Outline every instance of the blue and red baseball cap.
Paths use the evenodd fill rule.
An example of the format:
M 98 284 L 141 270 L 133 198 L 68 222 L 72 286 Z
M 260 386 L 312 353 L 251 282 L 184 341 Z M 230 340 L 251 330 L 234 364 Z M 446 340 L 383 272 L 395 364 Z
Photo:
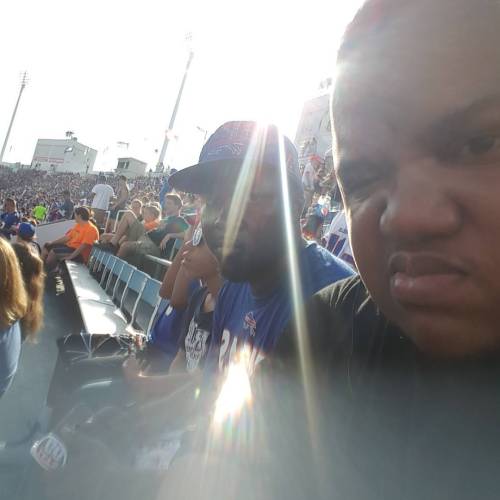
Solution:
M 254 160 L 255 167 L 280 171 L 280 135 L 278 129 L 275 125 L 265 125 L 252 121 L 231 121 L 220 126 L 210 137 L 201 150 L 198 164 L 183 169 L 172 175 L 169 179 L 169 183 L 177 190 L 190 193 L 205 194 L 211 192 L 212 186 L 223 176 L 240 169 L 246 158 L 251 156 Z M 289 180 L 297 189 L 302 189 L 301 179 L 299 171 L 297 150 L 293 144 L 286 136 L 282 136 L 284 147 L 284 157 Z

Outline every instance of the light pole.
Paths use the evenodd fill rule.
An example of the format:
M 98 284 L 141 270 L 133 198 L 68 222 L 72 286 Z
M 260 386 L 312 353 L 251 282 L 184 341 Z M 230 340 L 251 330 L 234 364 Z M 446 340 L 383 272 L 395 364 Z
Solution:
M 172 114 L 170 120 L 158 161 L 156 169 L 157 173 L 161 172 L 163 168 L 163 164 L 165 156 L 170 139 L 170 134 L 173 129 L 176 117 L 180 103 L 185 84 L 189 70 L 194 54 L 193 50 L 190 50 L 185 70 Z
M 10 122 L 0 154 L 0 162 L 2 162 L 5 151 L 8 141 L 13 124 L 17 111 L 20 100 L 24 89 L 28 82 L 28 78 L 26 70 L 22 76 L 21 80 L 21 84 L 19 93 L 13 113 Z
M 204 134 L 203 143 L 204 145 L 205 143 L 207 138 L 208 132 L 208 130 L 203 128 L 199 126 L 196 126 L 197 130 L 202 133 Z

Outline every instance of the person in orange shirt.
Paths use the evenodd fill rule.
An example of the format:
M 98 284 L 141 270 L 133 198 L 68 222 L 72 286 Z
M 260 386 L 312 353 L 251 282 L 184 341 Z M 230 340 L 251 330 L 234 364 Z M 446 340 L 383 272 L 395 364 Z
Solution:
M 85 207 L 79 207 L 75 209 L 74 214 L 76 223 L 63 237 L 45 244 L 42 253 L 42 257 L 48 270 L 54 269 L 59 261 L 64 260 L 73 260 L 79 262 L 86 262 L 89 257 L 92 245 L 99 239 L 99 233 L 97 228 L 90 220 L 91 213 L 89 209 Z

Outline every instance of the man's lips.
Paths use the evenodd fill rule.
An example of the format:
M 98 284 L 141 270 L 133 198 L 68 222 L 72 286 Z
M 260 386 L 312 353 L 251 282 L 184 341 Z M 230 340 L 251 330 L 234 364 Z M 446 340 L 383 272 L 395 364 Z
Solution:
M 429 275 L 450 274 L 465 274 L 465 269 L 463 265 L 455 261 L 448 259 L 436 254 L 426 253 L 418 253 L 399 252 L 392 255 L 389 261 L 389 270 L 391 275 L 398 273 L 402 273 L 412 277 L 416 277 Z
M 455 302 L 460 285 L 467 275 L 466 268 L 462 263 L 444 257 L 438 254 L 400 252 L 393 255 L 389 260 L 390 290 L 394 300 L 404 305 L 423 306 L 438 306 L 449 305 Z

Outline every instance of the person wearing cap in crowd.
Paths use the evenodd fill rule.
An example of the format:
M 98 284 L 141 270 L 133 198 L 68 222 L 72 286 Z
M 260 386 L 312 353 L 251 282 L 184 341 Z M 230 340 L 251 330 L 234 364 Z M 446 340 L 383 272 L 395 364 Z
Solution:
M 127 182 L 127 178 L 123 175 L 119 175 L 119 184 L 117 192 L 117 199 L 113 203 L 107 223 L 106 228 L 106 232 L 111 232 L 113 228 L 118 216 L 118 212 L 124 210 L 128 201 L 130 192 Z
M 96 221 L 99 228 L 101 228 L 104 224 L 107 210 L 108 211 L 110 202 L 115 193 L 113 189 L 107 182 L 105 175 L 99 175 L 98 183 L 93 187 L 91 192 L 93 196 L 91 207 Z
M 40 245 L 34 240 L 36 233 L 36 226 L 28 222 L 23 222 L 18 226 L 17 237 L 17 242 L 23 244 L 27 245 L 37 256 L 41 256 L 42 251 Z
M 16 227 L 19 223 L 21 219 L 19 212 L 17 210 L 17 206 L 16 201 L 12 198 L 6 198 L 4 202 L 3 212 L 0 216 L 0 235 L 9 240 L 16 231 Z
M 282 136 L 275 125 L 266 126 L 250 121 L 235 121 L 224 124 L 212 135 L 202 149 L 198 164 L 180 171 L 172 176 L 169 182 L 177 190 L 204 195 L 205 204 L 202 214 L 203 234 L 208 246 L 219 261 L 222 275 L 227 281 L 220 291 L 215 314 L 208 364 L 208 369 L 223 372 L 245 345 L 251 349 L 250 357 L 252 366 L 272 350 L 278 338 L 290 320 L 292 311 L 291 271 L 289 265 L 289 246 L 296 252 L 299 272 L 299 286 L 305 298 L 329 284 L 352 275 L 353 271 L 345 264 L 314 243 L 307 244 L 302 238 L 299 219 L 303 206 L 304 198 L 295 147 L 287 137 Z M 289 211 L 283 209 L 283 183 L 288 183 Z M 285 162 L 286 180 L 281 177 L 281 161 Z M 285 234 L 287 216 L 291 226 L 291 234 Z M 280 144 L 285 148 L 280 159 Z
M 500 2 L 487 0 L 377 0 L 369 0 L 355 17 L 344 38 L 338 56 L 332 106 L 336 174 L 343 197 L 358 276 L 324 289 L 314 299 L 309 312 L 309 334 L 303 331 L 283 335 L 262 386 L 272 387 L 262 406 L 280 398 L 267 415 L 268 432 L 262 438 L 275 452 L 269 462 L 276 477 L 287 477 L 277 498 L 334 498 L 364 500 L 471 499 L 494 500 L 499 498 L 500 423 L 500 274 L 498 269 L 500 200 Z
M 272 357 L 276 343 L 293 317 L 293 296 L 298 297 L 299 302 L 331 283 L 354 275 L 351 268 L 314 242 L 306 242 L 301 236 L 300 217 L 305 202 L 295 147 L 275 126 L 243 121 L 226 123 L 218 128 L 203 147 L 198 164 L 180 171 L 169 180 L 176 190 L 201 194 L 205 200 L 201 218 L 204 239 L 218 260 L 221 272 L 226 281 L 219 292 L 214 313 L 211 341 L 204 372 L 205 379 L 199 411 L 221 423 L 221 417 L 231 417 L 227 423 L 230 432 L 217 438 L 207 420 L 203 419 L 191 436 L 184 439 L 184 447 L 160 493 L 168 498 L 260 498 L 262 476 L 253 476 L 245 466 L 239 471 L 238 454 L 234 452 L 242 445 L 248 453 L 245 436 L 252 435 L 250 458 L 260 461 L 260 438 L 248 425 L 240 435 L 231 425 L 237 422 L 238 411 L 247 393 L 245 383 L 262 361 Z M 236 496 L 230 484 L 237 483 L 241 471 L 259 483 L 259 492 L 247 490 Z M 204 479 L 201 484 L 193 485 L 185 480 L 191 470 L 203 470 Z M 214 475 L 229 473 L 228 481 L 217 482 L 213 491 L 212 470 Z M 221 458 L 224 466 L 215 470 L 206 465 L 217 463 Z M 240 375 L 232 379 L 234 372 Z M 214 394 L 218 394 L 214 405 Z

